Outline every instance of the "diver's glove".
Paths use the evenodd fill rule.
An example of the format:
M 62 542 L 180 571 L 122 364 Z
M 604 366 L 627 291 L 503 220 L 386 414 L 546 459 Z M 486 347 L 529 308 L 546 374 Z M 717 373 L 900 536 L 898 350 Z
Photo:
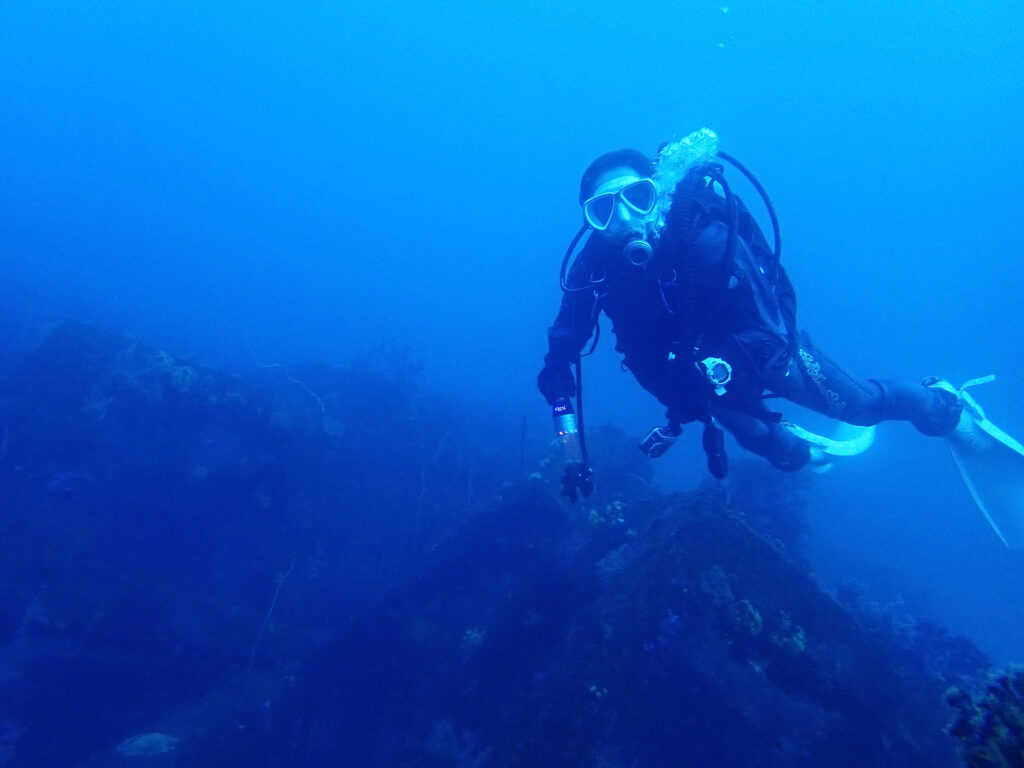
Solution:
M 549 403 L 553 403 L 560 398 L 569 398 L 575 396 L 575 379 L 568 363 L 546 362 L 537 379 L 538 388 Z
M 577 501 L 577 491 L 585 498 L 589 497 L 593 490 L 592 469 L 582 462 L 572 462 L 566 466 L 562 481 L 563 487 L 561 495 L 566 497 L 572 502 Z

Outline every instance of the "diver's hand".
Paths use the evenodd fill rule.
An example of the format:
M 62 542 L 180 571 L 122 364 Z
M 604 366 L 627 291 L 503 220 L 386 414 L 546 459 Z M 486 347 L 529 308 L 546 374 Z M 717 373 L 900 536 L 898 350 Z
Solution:
M 582 462 L 572 462 L 566 466 L 562 482 L 563 486 L 562 495 L 566 497 L 572 502 L 577 501 L 577 493 L 581 494 L 586 499 L 593 491 L 592 469 Z
M 573 397 L 576 393 L 575 380 L 568 363 L 546 363 L 538 376 L 538 388 L 549 403 L 553 404 L 557 399 Z

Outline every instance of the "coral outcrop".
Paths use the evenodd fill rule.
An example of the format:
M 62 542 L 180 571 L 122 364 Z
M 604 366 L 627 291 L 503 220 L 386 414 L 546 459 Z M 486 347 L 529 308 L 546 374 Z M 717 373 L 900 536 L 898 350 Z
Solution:
M 733 485 L 668 496 L 660 494 L 633 441 L 616 429 L 593 429 L 592 453 L 601 459 L 600 490 L 583 505 L 559 499 L 556 469 L 543 463 L 547 424 L 532 434 L 522 421 L 421 389 L 407 357 L 355 366 L 260 367 L 244 375 L 228 374 L 88 326 L 67 323 L 0 381 L 0 581 L 0 764 L 100 768 L 133 759 L 193 766 L 350 765 L 601 768 L 724 765 L 757 768 L 958 765 L 942 691 L 975 686 L 987 662 L 969 642 L 894 610 L 883 610 L 851 587 L 835 598 L 823 592 L 800 560 L 802 492 L 793 477 L 737 468 Z M 994 681 L 981 699 L 952 695 L 960 714 L 952 734 L 970 741 L 970 765 L 1012 765 L 1003 746 L 1019 723 L 1020 677 L 1016 672 Z M 145 749 L 174 744 L 159 755 Z
M 1012 665 L 989 679 L 983 691 L 974 695 L 959 687 L 950 688 L 946 695 L 946 702 L 957 711 L 955 718 L 948 728 L 948 733 L 961 742 L 961 754 L 968 768 L 1024 768 L 1024 668 Z

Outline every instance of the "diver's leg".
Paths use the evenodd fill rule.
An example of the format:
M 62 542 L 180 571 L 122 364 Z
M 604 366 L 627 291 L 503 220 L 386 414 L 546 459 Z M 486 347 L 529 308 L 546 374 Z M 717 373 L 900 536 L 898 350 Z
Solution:
M 729 431 L 743 447 L 765 458 L 776 467 L 785 471 L 794 471 L 806 465 L 811 459 L 811 446 L 788 430 L 779 422 L 765 421 L 748 414 L 722 408 L 714 408 L 713 414 L 717 422 Z
M 961 407 L 956 395 L 945 390 L 904 380 L 859 379 L 849 374 L 813 345 L 806 334 L 801 334 L 801 345 L 785 371 L 768 378 L 767 385 L 771 391 L 789 400 L 850 424 L 868 426 L 887 420 L 908 420 L 925 435 L 941 435 L 950 432 L 957 424 Z

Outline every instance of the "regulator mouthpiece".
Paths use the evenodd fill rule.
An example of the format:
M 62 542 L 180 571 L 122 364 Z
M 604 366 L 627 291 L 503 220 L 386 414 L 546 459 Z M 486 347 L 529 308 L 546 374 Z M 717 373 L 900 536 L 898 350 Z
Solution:
M 635 239 L 628 243 L 623 250 L 624 254 L 634 266 L 643 266 L 649 262 L 653 256 L 653 248 L 647 240 L 643 239 Z

